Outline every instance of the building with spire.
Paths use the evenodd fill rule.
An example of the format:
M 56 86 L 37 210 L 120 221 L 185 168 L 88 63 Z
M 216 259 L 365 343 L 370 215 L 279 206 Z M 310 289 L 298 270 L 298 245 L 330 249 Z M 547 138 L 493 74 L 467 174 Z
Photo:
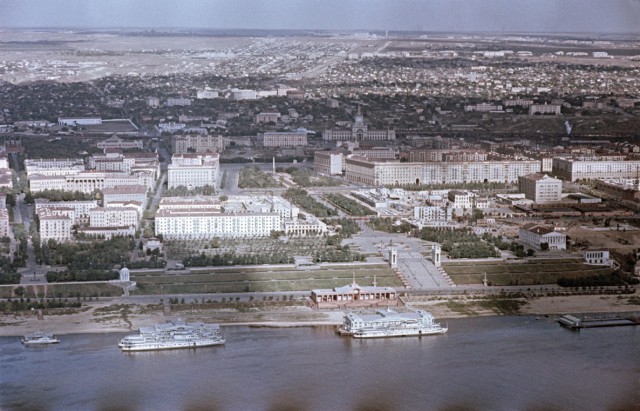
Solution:
M 355 120 L 350 129 L 327 129 L 322 132 L 323 140 L 349 140 L 362 141 L 366 140 L 371 141 L 378 141 L 395 140 L 396 138 L 395 130 L 390 129 L 384 130 L 369 130 L 360 106 L 359 105 L 355 116 Z

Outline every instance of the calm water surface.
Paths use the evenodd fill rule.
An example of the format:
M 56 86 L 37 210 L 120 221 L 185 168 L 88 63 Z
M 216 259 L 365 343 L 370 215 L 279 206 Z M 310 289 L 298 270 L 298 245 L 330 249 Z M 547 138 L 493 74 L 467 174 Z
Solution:
M 228 341 L 225 346 L 198 349 L 137 353 L 121 353 L 116 344 L 124 334 L 70 335 L 61 337 L 61 344 L 44 348 L 24 348 L 17 338 L 0 338 L 0 410 L 365 410 L 369 409 L 390 410 L 617 410 L 640 409 L 640 327 L 594 329 L 572 332 L 562 328 L 550 319 L 523 316 L 449 320 L 449 333 L 441 336 L 367 340 L 356 340 L 336 336 L 330 327 L 282 329 L 238 327 L 222 327 Z

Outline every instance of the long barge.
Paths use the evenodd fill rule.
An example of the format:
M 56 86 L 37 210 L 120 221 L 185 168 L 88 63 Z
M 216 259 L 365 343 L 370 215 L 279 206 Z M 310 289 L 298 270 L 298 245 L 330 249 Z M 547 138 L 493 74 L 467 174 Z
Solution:
M 563 315 L 558 319 L 558 323 L 563 326 L 571 329 L 578 330 L 584 328 L 612 327 L 623 326 L 633 326 L 640 325 L 640 318 L 636 317 L 623 317 L 601 318 L 597 318 L 581 319 L 571 315 Z

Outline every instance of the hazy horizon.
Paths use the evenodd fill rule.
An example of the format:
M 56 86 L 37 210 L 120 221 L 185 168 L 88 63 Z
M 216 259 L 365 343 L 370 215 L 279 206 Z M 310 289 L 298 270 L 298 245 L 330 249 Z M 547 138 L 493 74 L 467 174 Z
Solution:
M 86 0 L 0 0 L 0 27 L 7 29 L 68 28 L 98 29 L 139 28 L 143 29 L 162 28 L 249 30 L 357 30 L 377 31 L 476 32 L 587 33 L 592 34 L 640 33 L 640 0 L 435 0 L 431 1 L 415 0 L 392 1 L 387 0 L 209 0 L 108 0 L 100 3 Z

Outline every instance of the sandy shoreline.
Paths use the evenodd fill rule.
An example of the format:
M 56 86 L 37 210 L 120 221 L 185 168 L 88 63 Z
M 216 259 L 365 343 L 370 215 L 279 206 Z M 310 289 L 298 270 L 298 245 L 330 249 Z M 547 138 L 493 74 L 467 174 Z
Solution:
M 117 300 L 90 303 L 79 312 L 71 314 L 47 315 L 41 320 L 32 312 L 4 314 L 0 315 L 0 336 L 20 336 L 37 331 L 51 332 L 57 335 L 89 333 L 134 332 L 140 327 L 161 323 L 173 318 L 181 318 L 187 321 L 217 322 L 222 326 L 278 327 L 291 327 L 334 326 L 341 325 L 345 310 L 313 310 L 304 306 L 266 308 L 259 311 L 241 312 L 231 309 L 203 309 L 174 311 L 170 317 L 165 317 L 158 307 L 128 304 Z M 582 296 L 542 297 L 524 301 L 519 311 L 513 315 L 556 316 L 564 314 L 585 314 L 594 313 L 610 315 L 617 313 L 640 316 L 640 298 L 629 295 L 584 295 Z M 475 300 L 457 301 L 455 307 L 445 301 L 410 302 L 404 309 L 424 309 L 430 311 L 439 320 L 454 318 L 497 315 L 502 313 L 478 305 Z

